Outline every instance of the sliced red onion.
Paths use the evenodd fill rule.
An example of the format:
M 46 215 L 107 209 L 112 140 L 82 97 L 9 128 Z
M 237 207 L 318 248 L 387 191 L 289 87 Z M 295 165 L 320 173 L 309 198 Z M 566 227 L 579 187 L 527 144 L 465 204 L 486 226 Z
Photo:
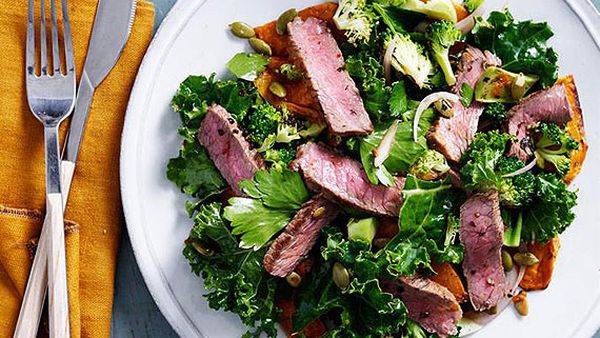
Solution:
M 485 9 L 483 4 L 482 4 L 469 15 L 462 20 L 455 24 L 456 28 L 460 30 L 464 36 L 465 35 L 468 34 L 472 29 L 474 26 L 475 22 L 475 18 L 480 16 L 484 13 Z
M 416 110 L 414 119 L 413 124 L 413 140 L 416 142 L 418 138 L 418 127 L 420 118 L 423 112 L 428 108 L 434 103 L 440 100 L 448 100 L 453 102 L 457 102 L 460 98 L 458 96 L 449 92 L 437 92 L 429 95 L 424 98 L 420 103 Z
M 534 159 L 524 167 L 511 173 L 503 175 L 503 176 L 501 177 L 506 178 L 517 176 L 525 173 L 529 171 L 534 168 L 537 163 L 537 161 L 538 160 Z
M 398 41 L 398 37 L 395 37 L 394 39 L 390 41 L 387 49 L 384 55 L 383 63 L 384 71 L 384 75 L 387 81 L 390 82 L 391 80 L 391 66 L 392 56 L 395 49 Z
M 376 149 L 374 161 L 374 167 L 380 167 L 383 163 L 389 156 L 393 145 L 395 140 L 395 135 L 398 128 L 399 120 L 395 120 L 385 133 L 379 145 Z

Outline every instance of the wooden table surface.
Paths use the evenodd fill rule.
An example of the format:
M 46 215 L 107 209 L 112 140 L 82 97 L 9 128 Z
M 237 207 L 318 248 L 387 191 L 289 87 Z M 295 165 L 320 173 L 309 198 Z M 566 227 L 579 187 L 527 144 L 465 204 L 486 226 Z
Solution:
M 160 312 L 149 293 L 141 275 L 134 257 L 126 230 L 123 229 L 122 245 L 119 253 L 111 333 L 113 338 L 132 337 L 172 338 L 177 336 Z M 155 30 L 177 0 L 149 0 L 155 3 L 156 17 Z M 600 9 L 600 0 L 591 0 L 596 5 Z M 600 331 L 593 337 L 600 338 Z

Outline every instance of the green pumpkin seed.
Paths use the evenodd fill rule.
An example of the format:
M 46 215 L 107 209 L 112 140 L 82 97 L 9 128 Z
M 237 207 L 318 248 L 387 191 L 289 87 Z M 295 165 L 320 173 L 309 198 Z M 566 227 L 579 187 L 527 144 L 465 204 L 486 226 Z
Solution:
M 513 260 L 511 256 L 507 251 L 503 250 L 502 251 L 502 263 L 505 271 L 511 271 L 513 268 Z
M 295 272 L 291 272 L 286 278 L 287 283 L 291 286 L 295 288 L 299 286 L 302 281 L 302 280 L 301 276 L 297 273 Z
M 516 263 L 522 266 L 530 266 L 539 263 L 539 259 L 536 256 L 529 252 L 521 252 L 514 255 L 513 258 Z
M 443 100 L 435 101 L 434 106 L 439 113 L 443 116 L 449 118 L 453 117 L 454 115 L 454 111 L 452 108 L 452 104 L 446 100 L 442 99 Z
M 192 240 L 192 241 L 189 242 L 192 247 L 199 253 L 204 256 L 209 257 L 214 255 L 214 250 L 213 250 L 198 242 Z
M 273 55 L 272 54 L 272 50 L 270 46 L 264 41 L 260 39 L 253 37 L 249 39 L 249 43 L 252 48 L 258 53 L 269 56 Z
M 323 207 L 319 207 L 313 211 L 312 216 L 313 218 L 317 218 L 317 219 L 322 217 L 325 211 L 325 208 Z
M 527 293 L 522 291 L 521 290 L 520 294 L 514 297 L 513 298 L 514 305 L 518 313 L 522 316 L 527 316 L 528 314 L 528 310 Z
M 297 10 L 293 8 L 282 13 L 277 20 L 276 25 L 276 31 L 279 35 L 283 35 L 287 33 L 287 24 L 293 20 L 298 14 Z
M 340 289 L 344 290 L 348 287 L 350 282 L 350 278 L 348 270 L 341 264 L 338 262 L 336 262 L 333 267 L 332 278 L 334 282 Z
M 274 81 L 270 83 L 269 88 L 270 92 L 280 98 L 284 98 L 287 94 L 286 88 L 280 83 L 276 81 Z
M 239 22 L 233 22 L 230 26 L 231 31 L 236 37 L 243 38 L 251 38 L 255 36 L 255 32 L 253 28 L 249 25 L 243 22 L 237 21 Z

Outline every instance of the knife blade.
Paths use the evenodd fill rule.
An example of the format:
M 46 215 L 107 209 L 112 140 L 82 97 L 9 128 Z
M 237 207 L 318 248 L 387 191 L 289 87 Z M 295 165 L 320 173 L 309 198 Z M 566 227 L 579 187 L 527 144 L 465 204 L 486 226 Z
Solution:
M 71 121 L 69 132 L 63 151 L 63 157 L 61 163 L 61 174 L 63 210 L 66 206 L 76 162 L 95 88 L 102 82 L 117 62 L 129 37 L 135 14 L 136 0 L 100 0 L 97 9 L 83 71 L 81 77 L 73 115 Z M 47 223 L 50 222 L 46 216 L 43 226 L 25 292 L 24 301 L 20 309 L 19 320 L 38 327 L 47 288 L 47 249 L 46 238 L 49 234 Z M 35 328 L 25 335 L 19 335 L 15 330 L 15 338 L 34 338 L 38 332 Z
M 85 62 L 80 81 L 77 98 L 66 143 L 63 151 L 63 161 L 76 162 L 92 99 L 95 89 L 105 78 L 116 63 L 129 37 L 135 14 L 136 0 L 100 0 L 98 6 Z

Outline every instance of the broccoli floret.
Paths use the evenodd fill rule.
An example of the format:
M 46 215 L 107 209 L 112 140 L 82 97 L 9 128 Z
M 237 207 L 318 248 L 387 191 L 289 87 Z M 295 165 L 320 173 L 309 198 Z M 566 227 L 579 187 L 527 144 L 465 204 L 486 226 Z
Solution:
M 484 1 L 485 0 L 465 0 L 464 3 L 464 4 L 467 9 L 469 13 L 471 13 L 477 9 Z
M 339 30 L 344 31 L 349 43 L 357 46 L 359 42 L 367 43 L 371 35 L 372 27 L 375 17 L 374 13 L 366 6 L 366 0 L 341 0 L 333 18 L 334 23 Z
M 262 145 L 269 136 L 276 133 L 279 125 L 282 120 L 282 113 L 268 103 L 257 104 L 255 111 L 250 114 L 247 118 L 246 129 L 250 136 L 250 139 L 254 142 L 257 147 Z
M 535 177 L 530 171 L 522 174 L 508 178 L 503 178 L 498 188 L 501 202 L 506 206 L 511 207 L 518 207 L 531 203 L 533 195 L 535 191 Z M 500 175 L 505 175 L 516 171 L 524 167 L 524 163 L 514 156 L 509 157 L 503 157 L 499 159 L 497 166 L 497 170 Z
M 478 133 L 463 157 L 464 166 L 460 169 L 465 187 L 470 190 L 486 191 L 495 190 L 499 192 L 501 203 L 506 206 L 513 207 L 517 207 L 526 205 L 531 202 L 535 187 L 535 179 L 533 174 L 529 172 L 519 175 L 511 177 L 502 177 L 524 167 L 523 163 L 515 157 L 504 157 L 507 142 L 512 139 L 512 136 L 494 131 L 486 133 Z
M 537 137 L 535 144 L 535 154 L 538 166 L 543 169 L 549 166 L 555 168 L 558 173 L 563 176 L 567 173 L 570 168 L 571 163 L 570 156 L 571 151 L 577 149 L 579 145 L 576 140 L 570 136 L 557 125 L 553 123 L 541 123 L 533 130 Z
M 271 164 L 271 168 L 275 169 L 280 170 L 287 167 L 290 162 L 295 159 L 296 155 L 296 144 L 289 143 L 278 147 L 278 149 L 268 149 L 263 153 L 263 157 L 265 161 Z
M 304 74 L 301 72 L 292 64 L 285 63 L 280 66 L 279 71 L 282 74 L 289 80 L 292 81 L 296 81 L 300 80 L 304 78 Z
M 427 150 L 409 169 L 409 173 L 423 180 L 433 180 L 437 179 L 442 175 L 447 172 L 450 168 L 447 163 L 446 159 L 442 154 L 437 151 L 433 150 Z
M 392 49 L 392 54 L 391 65 L 399 72 L 409 77 L 421 88 L 428 86 L 428 81 L 433 69 L 432 64 L 422 46 L 412 41 L 408 35 L 404 34 L 395 34 L 386 40 L 385 45 L 386 50 L 390 48 Z
M 482 114 L 494 122 L 498 124 L 503 123 L 506 118 L 507 111 L 506 107 L 503 103 L 496 102 L 490 103 L 485 105 L 484 110 Z
M 449 49 L 458 41 L 462 38 L 462 34 L 455 26 L 452 22 L 444 20 L 442 21 L 436 21 L 429 25 L 427 33 L 427 38 L 429 41 L 432 54 L 434 58 L 441 68 L 444 74 L 446 82 L 450 86 L 456 84 L 456 78 L 449 59 Z

